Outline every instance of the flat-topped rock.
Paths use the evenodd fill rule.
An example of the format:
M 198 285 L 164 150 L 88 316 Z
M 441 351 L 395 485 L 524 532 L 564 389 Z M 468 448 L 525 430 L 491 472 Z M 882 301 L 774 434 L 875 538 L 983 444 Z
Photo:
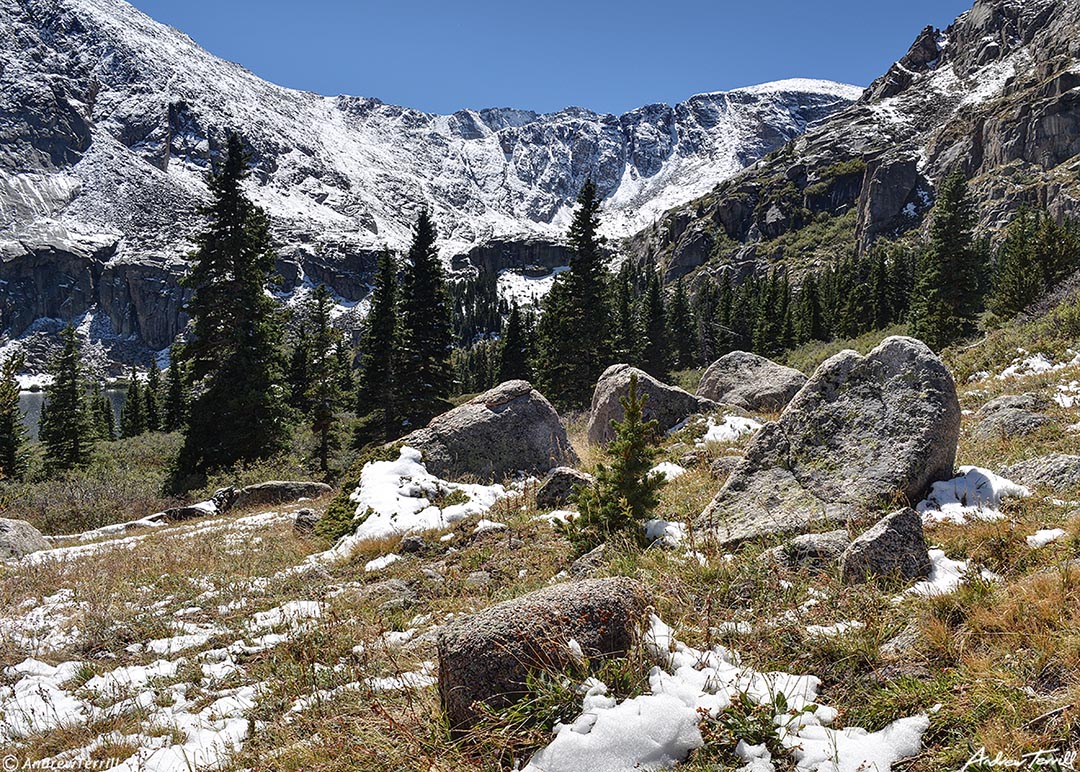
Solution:
M 768 412 L 779 412 L 787 405 L 807 381 L 807 377 L 798 370 L 778 364 L 753 353 L 738 351 L 728 354 L 713 362 L 705 372 L 697 390 L 697 395 L 717 402 L 730 404 L 749 411 Z

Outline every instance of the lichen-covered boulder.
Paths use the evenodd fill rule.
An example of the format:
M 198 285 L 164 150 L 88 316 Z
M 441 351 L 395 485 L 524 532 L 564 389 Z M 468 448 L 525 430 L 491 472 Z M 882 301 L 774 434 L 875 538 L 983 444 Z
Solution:
M 426 427 L 413 432 L 401 440 L 404 445 L 421 451 L 426 469 L 438 477 L 449 479 L 472 476 L 486 480 L 498 479 L 517 472 L 544 473 L 556 466 L 577 464 L 578 459 L 568 439 L 565 427 L 552 405 L 525 380 L 506 382 L 435 418 Z
M 1000 472 L 1001 476 L 1020 484 L 1033 488 L 1043 488 L 1061 493 L 1069 493 L 1080 490 L 1080 455 L 1049 454 L 1024 460 L 1007 467 Z
M 895 580 L 910 582 L 927 577 L 930 573 L 932 566 L 925 539 L 921 517 L 916 511 L 908 507 L 884 517 L 870 529 L 855 539 L 845 551 L 840 559 L 842 580 L 848 584 L 864 583 L 869 580 Z
M 324 483 L 311 481 L 268 481 L 242 488 L 237 492 L 233 506 L 237 507 L 270 506 L 297 502 L 303 499 L 315 499 L 333 492 L 332 487 Z
M 28 554 L 47 549 L 51 546 L 38 529 L 24 520 L 0 518 L 0 560 L 16 560 Z
M 864 357 L 853 351 L 842 351 L 821 365 L 776 421 L 766 425 L 750 443 L 743 458 L 699 520 L 698 527 L 711 532 L 724 544 L 771 534 L 806 532 L 814 523 L 841 523 L 897 500 L 918 501 L 933 482 L 952 475 L 960 423 L 960 409 L 953 379 L 944 364 L 924 343 L 907 337 L 890 337 Z
M 638 395 L 648 395 L 643 410 L 644 420 L 657 420 L 660 431 L 667 431 L 695 413 L 710 412 L 718 407 L 714 401 L 690 394 L 682 389 L 662 383 L 643 371 L 625 364 L 615 364 L 606 369 L 599 379 L 594 391 L 587 428 L 587 435 L 590 442 L 596 444 L 606 444 L 615 438 L 612 421 L 622 421 L 624 412 L 620 400 L 628 394 L 631 377 L 637 374 Z
M 807 381 L 807 377 L 798 370 L 778 364 L 753 353 L 737 351 L 728 354 L 713 362 L 705 372 L 697 390 L 697 395 L 717 402 L 730 404 L 749 411 L 778 412 L 786 406 Z
M 845 528 L 824 533 L 804 534 L 793 538 L 783 544 L 766 551 L 761 557 L 766 560 L 790 569 L 807 569 L 822 570 L 834 565 L 851 543 L 851 535 Z
M 579 489 L 591 486 L 594 481 L 593 475 L 568 467 L 557 467 L 549 472 L 538 488 L 536 494 L 536 503 L 538 508 L 555 508 L 569 503 L 575 499 Z
M 621 578 L 591 579 L 554 585 L 455 620 L 438 631 L 439 689 L 441 704 L 452 731 L 459 733 L 470 729 L 482 714 L 482 705 L 494 709 L 505 708 L 528 695 L 527 683 L 530 673 L 563 673 L 579 656 L 571 640 L 593 666 L 606 659 L 625 655 L 638 641 L 646 622 L 648 603 L 644 587 L 633 579 Z

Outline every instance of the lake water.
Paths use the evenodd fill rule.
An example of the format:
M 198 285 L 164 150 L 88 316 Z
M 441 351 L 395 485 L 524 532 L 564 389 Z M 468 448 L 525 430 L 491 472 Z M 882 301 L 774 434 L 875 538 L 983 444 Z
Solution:
M 20 406 L 23 413 L 23 421 L 29 432 L 31 439 L 36 440 L 38 436 L 38 430 L 42 405 L 45 397 L 45 391 L 22 391 L 19 398 Z M 106 389 L 104 392 L 112 404 L 115 420 L 119 423 L 119 417 L 126 393 L 126 389 Z

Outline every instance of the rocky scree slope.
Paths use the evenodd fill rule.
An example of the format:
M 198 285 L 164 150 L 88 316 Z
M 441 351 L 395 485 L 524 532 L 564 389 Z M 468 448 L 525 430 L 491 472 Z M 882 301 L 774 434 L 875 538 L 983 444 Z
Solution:
M 673 210 L 654 227 L 636 236 L 631 248 L 636 256 L 657 258 L 672 279 L 704 266 L 713 272 L 728 268 L 741 274 L 783 261 L 799 273 L 824 266 L 836 255 L 864 249 L 878 237 L 892 237 L 921 226 L 932 204 L 935 183 L 957 167 L 970 177 L 985 230 L 1000 227 L 1023 204 L 1048 207 L 1053 214 L 1080 212 L 1080 4 L 1050 0 L 980 0 L 945 30 L 923 29 L 908 53 L 868 88 L 859 101 L 696 201 Z
M 702 94 L 676 106 L 650 105 L 621 116 L 601 115 L 576 107 L 545 115 L 519 109 L 462 110 L 452 115 L 432 115 L 362 97 L 328 97 L 278 87 L 201 49 L 188 37 L 147 17 L 122 0 L 0 0 L 0 280 L 0 327 L 20 336 L 39 318 L 75 318 L 96 306 L 115 335 L 136 337 L 155 350 L 167 346 L 184 322 L 177 282 L 206 190 L 204 179 L 230 127 L 242 130 L 255 166 L 248 193 L 271 214 L 287 289 L 310 279 L 328 283 L 345 299 L 361 299 L 378 250 L 405 245 L 419 208 L 431 208 L 439 226 L 446 258 L 478 251 L 478 260 L 500 267 L 524 261 L 552 266 L 565 263 L 565 251 L 556 243 L 565 230 L 575 196 L 590 175 L 605 198 L 605 221 L 613 234 L 630 234 L 675 205 L 695 197 L 856 99 L 860 89 L 821 81 L 788 81 L 724 93 Z

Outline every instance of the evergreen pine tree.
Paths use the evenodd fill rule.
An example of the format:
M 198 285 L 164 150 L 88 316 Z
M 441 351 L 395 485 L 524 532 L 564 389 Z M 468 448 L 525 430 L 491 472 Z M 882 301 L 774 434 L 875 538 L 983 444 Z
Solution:
M 1080 233 L 1074 223 L 1068 222 L 1059 224 L 1046 212 L 1041 212 L 1038 218 L 1033 236 L 1044 283 L 1046 289 L 1050 289 L 1080 267 Z
M 601 238 L 598 233 L 600 200 L 594 183 L 589 179 L 582 188 L 569 232 L 571 256 L 570 269 L 557 277 L 551 290 L 543 301 L 543 312 L 538 325 L 538 379 L 542 393 L 561 407 L 583 408 L 589 404 L 596 381 L 610 361 L 609 307 Z
M 53 382 L 46 390 L 46 396 L 39 428 L 39 438 L 44 447 L 46 469 L 52 473 L 69 470 L 86 464 L 90 459 L 95 433 L 92 420 L 88 410 L 80 363 L 80 350 L 74 328 L 70 325 L 61 332 L 62 350 L 52 369 Z
M 623 265 L 613 282 L 612 323 L 610 328 L 612 337 L 611 354 L 613 360 L 635 366 L 639 364 L 641 359 L 642 341 L 644 336 L 633 298 L 632 278 L 630 274 L 630 267 L 628 263 Z
M 8 356 L 0 368 L 0 480 L 19 480 L 25 475 L 27 464 L 26 431 L 22 421 L 22 414 L 19 402 L 19 385 L 16 377 L 25 364 L 24 357 L 20 354 Z
M 186 380 L 183 363 L 179 360 L 179 352 L 175 347 L 170 352 L 170 365 L 167 373 L 166 382 L 162 429 L 167 432 L 174 432 L 182 429 L 186 420 L 187 404 L 187 397 L 185 385 Z
M 356 379 L 354 369 L 354 353 L 343 336 L 338 338 L 334 348 L 334 353 L 337 364 L 339 390 L 342 396 L 342 402 L 351 405 L 355 402 L 356 390 Z
M 501 346 L 498 378 L 500 382 L 518 379 L 531 380 L 531 372 L 525 326 L 520 309 L 515 300 L 512 305 L 503 336 Z
M 248 158 L 239 136 L 230 132 L 224 158 L 209 179 L 211 202 L 204 210 L 209 222 L 200 237 L 186 285 L 194 290 L 187 310 L 192 320 L 192 340 L 183 346 L 194 387 L 184 438 L 174 478 L 174 488 L 195 483 L 208 472 L 274 454 L 285 447 L 289 415 L 280 359 L 282 327 L 275 301 L 264 292 L 275 263 L 266 214 L 246 197 L 241 186 L 248 173 Z
M 668 317 L 668 328 L 673 366 L 678 369 L 691 368 L 694 364 L 695 323 L 688 296 L 683 282 L 680 278 L 676 283 L 671 300 Z
M 420 212 L 402 284 L 395 391 L 398 397 L 398 411 L 403 420 L 403 428 L 412 429 L 426 425 L 431 418 L 450 408 L 448 398 L 453 388 L 453 374 L 451 363 L 452 338 L 450 304 L 443 267 L 436 250 L 436 230 L 427 210 Z
M 341 396 L 337 357 L 334 350 L 337 334 L 332 326 L 330 312 L 333 298 L 325 285 L 319 285 L 315 292 L 311 317 L 313 330 L 311 345 L 309 391 L 308 398 L 311 428 L 317 440 L 317 454 L 321 472 L 328 472 L 330 454 L 337 446 L 336 419 Z
M 642 361 L 642 368 L 651 375 L 661 379 L 665 377 L 669 367 L 669 334 L 663 294 L 659 275 L 655 269 L 650 266 L 645 294 L 641 306 L 641 317 L 645 332 L 645 344 Z
M 123 438 L 129 438 L 136 437 L 146 432 L 147 428 L 146 410 L 143 387 L 139 381 L 134 366 L 131 372 L 130 382 L 121 411 L 120 426 L 120 433 Z
M 147 431 L 154 432 L 161 431 L 162 426 L 161 393 L 161 382 L 160 371 L 156 362 L 152 362 L 149 368 L 147 379 L 143 393 L 144 412 Z
M 796 335 L 799 342 L 804 343 L 812 341 L 823 341 L 828 339 L 828 334 L 825 324 L 817 277 L 813 274 L 808 274 L 804 280 L 798 295 L 797 303 L 798 307 L 796 326 Z
M 309 370 L 310 361 L 312 354 L 312 347 L 308 332 L 306 319 L 302 319 L 297 329 L 296 335 L 287 370 L 287 378 L 289 389 L 289 405 L 302 414 L 307 414 L 310 407 L 309 397 L 311 381 Z
M 870 258 L 871 262 L 869 283 L 870 287 L 871 319 L 872 329 L 880 330 L 889 326 L 893 317 L 889 277 L 884 249 L 875 249 Z
M 990 304 L 993 311 L 1005 318 L 1011 318 L 1037 299 L 1045 287 L 1044 276 L 1037 252 L 1038 246 L 1036 239 L 1037 222 L 1026 209 L 1022 209 L 1007 229 L 1005 238 L 999 248 L 993 288 Z
M 355 442 L 361 446 L 370 441 L 388 441 L 397 438 L 399 425 L 397 416 L 398 398 L 395 391 L 397 381 L 396 358 L 399 323 L 397 264 L 389 250 L 384 250 L 378 259 L 369 313 L 366 319 L 361 344 L 360 370 L 357 387 L 357 415 L 373 417 L 373 426 L 361 425 Z
M 579 553 L 586 552 L 614 535 L 627 534 L 643 545 L 645 536 L 643 525 L 659 502 L 659 491 L 667 481 L 664 475 L 651 471 L 657 455 L 658 423 L 643 420 L 643 408 L 648 395 L 639 395 L 637 376 L 632 374 L 627 395 L 620 400 L 625 411 L 622 422 L 612 422 L 617 436 L 605 451 L 611 465 L 602 464 L 597 468 L 594 485 L 583 490 L 578 499 L 579 517 L 562 529 Z
M 979 290 L 981 273 L 980 254 L 973 236 L 976 216 L 963 173 L 956 171 L 945 180 L 933 208 L 929 242 L 920 262 L 912 306 L 912 334 L 921 339 L 934 349 L 939 349 L 972 332 L 981 303 Z
M 117 423 L 112 403 L 99 384 L 93 395 L 91 406 L 97 428 L 98 438 L 104 441 L 115 441 L 117 437 Z

